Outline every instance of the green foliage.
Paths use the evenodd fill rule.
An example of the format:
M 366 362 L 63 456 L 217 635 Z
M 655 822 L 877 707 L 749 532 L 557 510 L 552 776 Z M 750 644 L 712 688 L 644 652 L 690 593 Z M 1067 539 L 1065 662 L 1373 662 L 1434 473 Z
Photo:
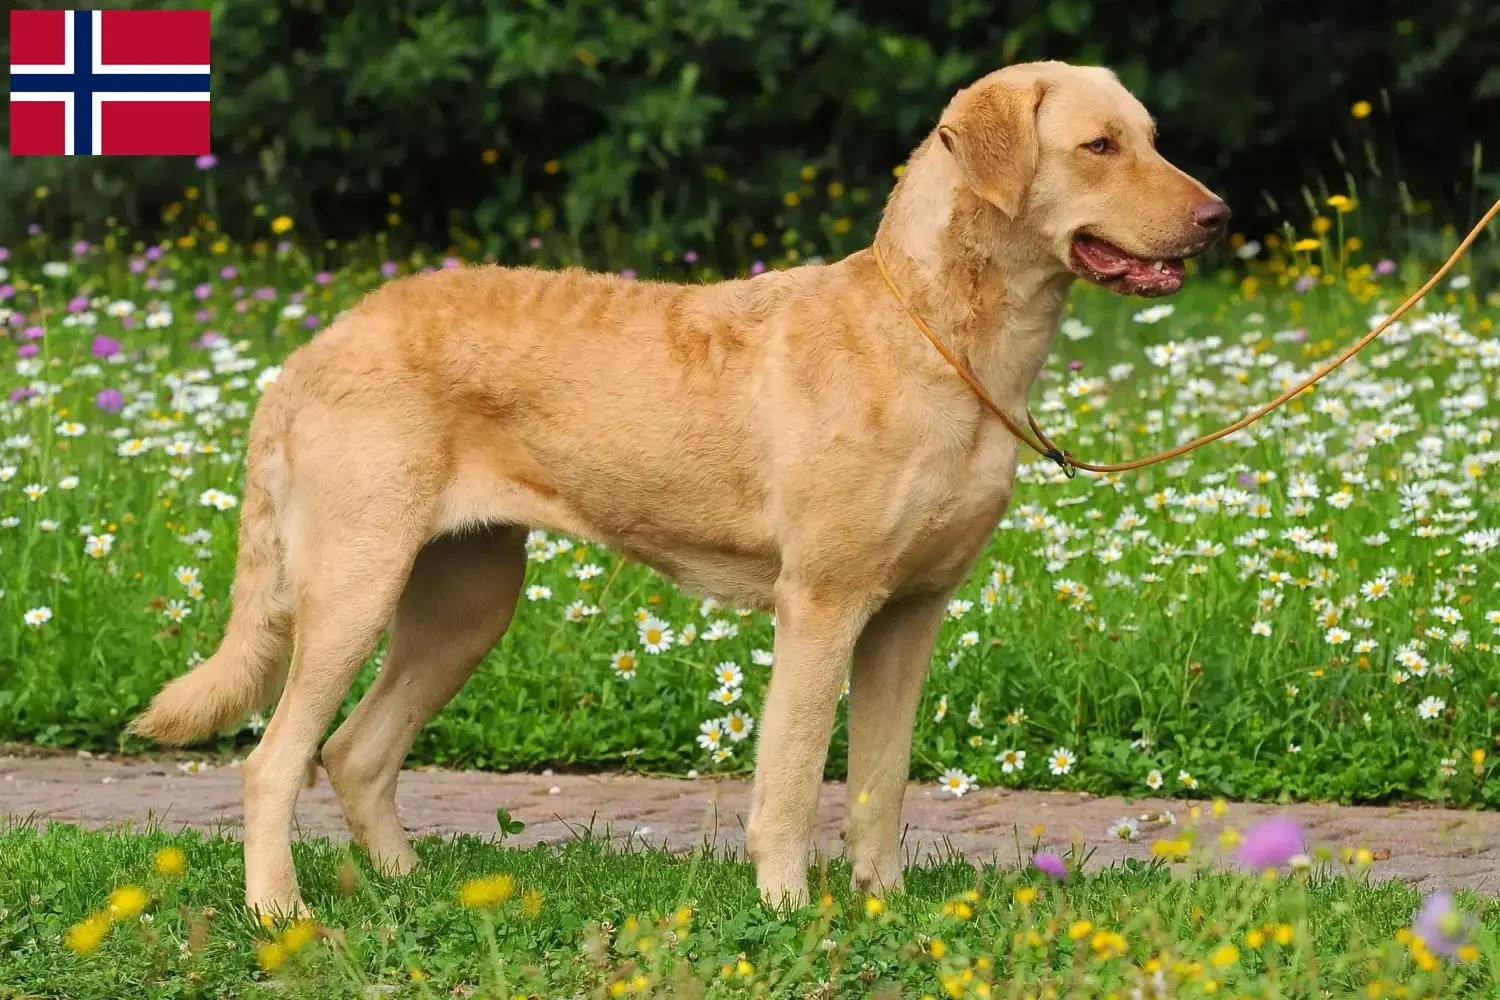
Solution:
M 234 996 L 295 998 L 588 997 L 952 997 L 1059 996 L 1083 1000 L 1133 994 L 1177 997 L 1491 997 L 1496 951 L 1497 910 L 1467 892 L 1458 898 L 1459 921 L 1473 928 L 1455 958 L 1436 956 L 1407 931 L 1422 896 L 1403 881 L 1371 883 L 1356 869 L 1332 868 L 1270 880 L 1242 873 L 1202 870 L 1213 851 L 1199 851 L 1181 878 L 1158 860 L 1048 881 L 1035 869 L 941 859 L 908 870 L 905 891 L 879 904 L 850 891 L 848 863 L 837 861 L 814 873 L 822 904 L 780 916 L 758 905 L 751 866 L 704 851 L 684 859 L 656 851 L 623 854 L 598 839 L 530 850 L 505 848 L 470 837 L 417 842 L 423 865 L 405 879 L 388 879 L 371 870 L 357 851 L 321 840 L 298 843 L 294 855 L 318 925 L 256 926 L 242 906 L 242 846 L 231 840 L 188 833 L 90 833 L 60 825 L 0 831 L 0 999 L 66 995 L 84 1000 Z M 513 880 L 504 902 L 472 910 L 460 905 L 465 882 L 494 874 Z M 138 886 L 131 912 L 108 919 L 111 889 Z M 159 868 L 162 849 L 180 851 L 170 876 Z M 98 922 L 94 936 L 75 934 L 93 914 Z
M 1414 15 L 1396 0 L 1354 5 L 1192 0 L 1130 5 L 1089 0 L 1016 0 L 999 8 L 981 0 L 938 0 L 929 4 L 836 0 L 289 0 L 213 0 L 215 168 L 209 185 L 225 228 L 244 234 L 264 225 L 252 212 L 293 215 L 307 234 L 345 236 L 382 228 L 393 191 L 404 195 L 403 232 L 442 244 L 455 220 L 511 248 L 538 236 L 618 268 L 691 247 L 722 256 L 746 233 L 786 226 L 785 194 L 813 195 L 804 167 L 831 172 L 867 198 L 828 206 L 818 225 L 847 218 L 856 234 L 867 230 L 896 165 L 930 127 L 952 91 L 1005 62 L 1049 57 L 1111 65 L 1159 117 L 1168 155 L 1230 197 L 1245 224 L 1281 221 L 1259 193 L 1294 202 L 1299 180 L 1374 163 L 1399 136 L 1401 174 L 1417 197 L 1469 208 L 1453 184 L 1497 186 L 1495 170 L 1471 163 L 1475 141 L 1491 140 L 1500 113 L 1500 7 L 1480 0 L 1436 0 Z M 98 226 L 107 215 L 146 225 L 197 176 L 191 159 L 13 160 L 0 178 L 0 235 L 38 218 L 51 231 Z M 1328 138 L 1346 133 L 1356 99 L 1377 105 L 1346 150 L 1333 151 Z M 43 184 L 64 196 L 36 206 L 31 193 Z M 122 0 L 110 6 L 160 6 L 160 0 Z

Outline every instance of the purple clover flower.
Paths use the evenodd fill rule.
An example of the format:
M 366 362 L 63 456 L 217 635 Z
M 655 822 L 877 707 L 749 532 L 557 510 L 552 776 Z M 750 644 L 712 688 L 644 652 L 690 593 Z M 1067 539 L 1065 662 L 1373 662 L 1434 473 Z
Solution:
M 39 346 L 34 343 L 22 344 L 17 350 L 18 357 L 26 358 L 33 357 L 39 353 Z
M 94 338 L 91 349 L 93 356 L 101 358 L 107 358 L 120 353 L 121 345 L 119 341 L 109 336 L 99 335 Z
M 1470 922 L 1463 913 L 1455 907 L 1451 892 L 1444 888 L 1429 895 L 1413 920 L 1413 931 L 1421 937 L 1428 951 L 1452 957 L 1469 936 Z
M 199 155 L 195 161 L 196 167 L 201 170 L 209 170 L 216 166 L 218 161 L 212 153 Z
M 1303 833 L 1299 824 L 1289 818 L 1275 817 L 1258 823 L 1246 832 L 1238 850 L 1239 859 L 1247 865 L 1260 869 L 1277 868 L 1299 854 L 1304 853 Z
M 123 396 L 119 390 L 112 388 L 106 388 L 100 390 L 96 396 L 95 401 L 96 408 L 104 412 L 113 414 L 119 412 L 124 406 Z
M 398 265 L 393 261 L 384 261 L 381 266 L 381 274 L 387 279 L 395 277 L 398 271 Z
M 1049 876 L 1058 879 L 1065 878 L 1067 873 L 1065 865 L 1059 857 L 1052 853 L 1043 852 L 1033 855 L 1032 864 L 1038 869 Z
M 1386 276 L 1394 273 L 1398 267 L 1396 263 L 1393 259 L 1385 258 L 1376 263 L 1374 270 L 1375 274 L 1381 276 Z

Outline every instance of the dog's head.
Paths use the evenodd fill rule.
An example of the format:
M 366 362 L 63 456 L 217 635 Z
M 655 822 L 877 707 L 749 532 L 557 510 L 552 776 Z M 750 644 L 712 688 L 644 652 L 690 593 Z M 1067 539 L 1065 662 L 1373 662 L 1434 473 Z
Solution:
M 1150 115 L 1108 69 L 1049 63 L 1019 64 L 990 74 L 956 94 L 945 111 L 936 132 L 970 191 L 1036 236 L 1059 267 L 1120 294 L 1159 296 L 1177 292 L 1184 280 L 1183 259 L 1207 251 L 1225 232 L 1230 213 L 1226 204 L 1155 151 L 1156 127 Z

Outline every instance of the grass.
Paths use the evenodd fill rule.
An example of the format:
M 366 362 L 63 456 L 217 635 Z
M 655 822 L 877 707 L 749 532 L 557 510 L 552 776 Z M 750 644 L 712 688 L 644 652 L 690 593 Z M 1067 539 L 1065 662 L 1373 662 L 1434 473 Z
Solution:
M 1136 475 L 1066 479 L 1046 460 L 1024 462 L 1013 506 L 950 610 L 920 712 L 913 769 L 959 793 L 976 784 L 1234 797 L 1494 803 L 1500 601 L 1495 582 L 1500 451 L 1495 450 L 1499 299 L 1467 265 L 1417 313 L 1316 389 L 1236 438 Z M 306 252 L 290 243 L 238 245 L 197 225 L 150 247 L 118 231 L 99 244 L 62 245 L 42 232 L 0 254 L 0 305 L 15 336 L 0 343 L 0 738 L 91 749 L 144 749 L 121 729 L 162 684 L 213 650 L 227 618 L 245 430 L 258 396 L 289 351 L 387 277 L 459 259 L 383 259 L 375 247 Z M 684 595 L 648 570 L 579 540 L 533 534 L 527 594 L 511 632 L 462 693 L 420 734 L 414 760 L 497 769 L 576 765 L 667 771 L 747 771 L 773 643 L 770 618 Z M 1234 418 L 1333 354 L 1426 274 L 1423 261 L 1365 261 L 1349 232 L 1359 213 L 1346 199 L 1297 243 L 1272 237 L 1237 271 L 1199 272 L 1177 300 L 1150 306 L 1079 288 L 1032 405 L 1049 432 L 1082 457 L 1112 459 L 1155 451 Z M 265 722 L 257 715 L 215 747 L 238 754 Z M 351 693 L 346 712 L 374 675 L 378 651 Z M 829 772 L 843 768 L 841 718 Z
M 1471 925 L 1470 941 L 1451 959 L 1438 956 L 1407 929 L 1422 899 L 1403 883 L 1368 883 L 1357 870 L 1321 867 L 1271 879 L 1206 867 L 1207 850 L 1175 875 L 1163 860 L 1052 880 L 1034 868 L 938 862 L 907 872 L 907 891 L 882 903 L 849 894 L 847 867 L 834 863 L 816 876 L 826 895 L 811 908 L 779 916 L 757 905 L 750 866 L 707 853 L 679 859 L 655 852 L 621 853 L 596 840 L 521 851 L 471 837 L 417 843 L 424 865 L 407 879 L 389 880 L 370 872 L 359 852 L 321 840 L 296 844 L 296 862 L 317 924 L 259 926 L 241 904 L 243 868 L 237 842 L 198 834 L 82 832 L 74 826 L 0 828 L 0 998 L 460 996 L 1078 997 L 1170 996 L 1341 997 L 1486 996 L 1500 965 L 1500 914 L 1491 903 L 1464 896 L 1458 903 Z

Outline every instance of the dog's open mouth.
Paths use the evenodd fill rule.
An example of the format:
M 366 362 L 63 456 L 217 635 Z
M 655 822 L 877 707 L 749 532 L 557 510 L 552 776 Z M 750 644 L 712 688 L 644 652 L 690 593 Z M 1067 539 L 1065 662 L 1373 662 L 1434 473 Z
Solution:
M 1080 232 L 1074 238 L 1072 245 L 1072 261 L 1074 272 L 1118 294 L 1151 297 L 1169 295 L 1179 291 L 1184 282 L 1185 272 L 1183 258 L 1152 260 L 1132 256 L 1113 244 L 1085 232 Z

